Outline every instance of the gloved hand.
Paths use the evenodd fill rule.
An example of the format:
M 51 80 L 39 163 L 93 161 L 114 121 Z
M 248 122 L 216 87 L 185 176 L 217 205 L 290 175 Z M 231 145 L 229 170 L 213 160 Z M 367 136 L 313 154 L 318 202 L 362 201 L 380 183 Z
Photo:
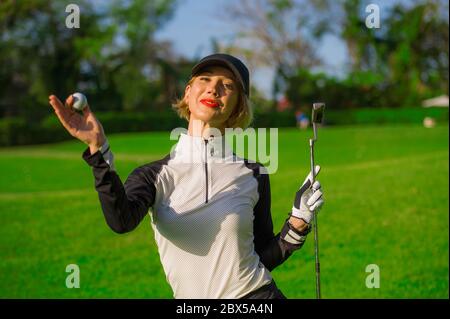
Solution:
M 312 172 L 310 172 L 303 183 L 299 190 L 297 191 L 291 215 L 295 217 L 303 219 L 306 223 L 310 224 L 310 222 L 313 216 L 314 212 L 318 212 L 324 202 L 323 198 L 321 188 L 320 182 L 316 180 L 311 189 L 312 177 Z M 315 176 L 317 176 L 320 170 L 320 166 L 316 164 L 315 169 Z

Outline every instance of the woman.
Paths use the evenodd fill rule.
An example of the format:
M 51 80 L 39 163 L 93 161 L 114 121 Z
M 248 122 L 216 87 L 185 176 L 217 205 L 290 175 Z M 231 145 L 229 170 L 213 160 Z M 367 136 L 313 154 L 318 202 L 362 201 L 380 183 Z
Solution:
M 270 206 L 271 201 L 269 176 L 262 173 L 262 165 L 238 158 L 224 141 L 225 128 L 245 128 L 251 121 L 252 113 L 248 103 L 249 91 L 249 73 L 245 65 L 237 58 L 224 54 L 213 54 L 202 59 L 192 70 L 192 76 L 185 89 L 184 96 L 175 106 L 178 113 L 189 121 L 188 133 L 181 135 L 173 151 L 163 159 L 140 167 L 134 170 L 123 185 L 115 170 L 112 153 L 102 127 L 89 108 L 85 107 L 82 117 L 70 108 L 73 102 L 71 95 L 66 101 L 66 107 L 54 96 L 50 96 L 50 102 L 60 120 L 69 133 L 90 146 L 83 154 L 85 161 L 92 167 L 95 178 L 95 185 L 106 221 L 114 232 L 123 233 L 133 230 L 150 210 L 151 221 L 161 260 L 167 279 L 173 290 L 175 298 L 285 298 L 273 281 L 270 271 L 283 262 L 296 250 L 302 246 L 309 231 L 313 212 L 323 204 L 319 181 L 311 189 L 311 174 L 307 178 L 296 195 L 292 211 L 278 235 L 274 235 Z

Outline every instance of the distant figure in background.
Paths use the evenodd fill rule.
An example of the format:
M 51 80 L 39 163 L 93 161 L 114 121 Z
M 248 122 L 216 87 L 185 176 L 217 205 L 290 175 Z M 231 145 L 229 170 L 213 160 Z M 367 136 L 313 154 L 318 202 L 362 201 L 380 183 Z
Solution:
M 296 117 L 297 127 L 301 129 L 307 129 L 309 126 L 309 119 L 301 110 L 297 110 L 295 114 Z

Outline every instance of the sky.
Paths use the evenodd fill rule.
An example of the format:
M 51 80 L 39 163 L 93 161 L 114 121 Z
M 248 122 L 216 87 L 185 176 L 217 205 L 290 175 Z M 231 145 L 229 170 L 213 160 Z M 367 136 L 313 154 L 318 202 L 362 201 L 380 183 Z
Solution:
M 191 58 L 202 57 L 212 53 L 211 42 L 211 38 L 225 39 L 229 38 L 233 32 L 227 22 L 221 21 L 220 14 L 226 4 L 234 3 L 238 3 L 243 0 L 180 0 L 173 17 L 163 28 L 156 33 L 156 38 L 162 40 L 168 40 L 172 42 L 175 50 L 178 54 Z M 347 50 L 345 44 L 338 38 L 331 36 L 325 36 L 321 42 L 317 43 L 318 55 L 322 58 L 326 65 L 325 70 L 329 75 L 342 76 L 345 74 L 345 65 L 347 61 Z M 272 67 L 262 69 L 252 70 L 251 80 L 260 91 L 268 97 L 270 94 L 274 72 Z M 390 5 L 397 2 L 407 3 L 411 0 L 377 0 L 371 2 L 379 5 L 381 18 L 382 20 L 382 11 Z

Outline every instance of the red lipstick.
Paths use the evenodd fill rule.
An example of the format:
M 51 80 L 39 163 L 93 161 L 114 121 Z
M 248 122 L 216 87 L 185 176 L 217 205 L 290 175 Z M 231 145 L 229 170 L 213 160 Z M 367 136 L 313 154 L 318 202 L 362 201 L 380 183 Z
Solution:
M 201 99 L 200 102 L 204 105 L 211 108 L 216 108 L 220 106 L 220 104 L 216 101 L 212 99 Z

